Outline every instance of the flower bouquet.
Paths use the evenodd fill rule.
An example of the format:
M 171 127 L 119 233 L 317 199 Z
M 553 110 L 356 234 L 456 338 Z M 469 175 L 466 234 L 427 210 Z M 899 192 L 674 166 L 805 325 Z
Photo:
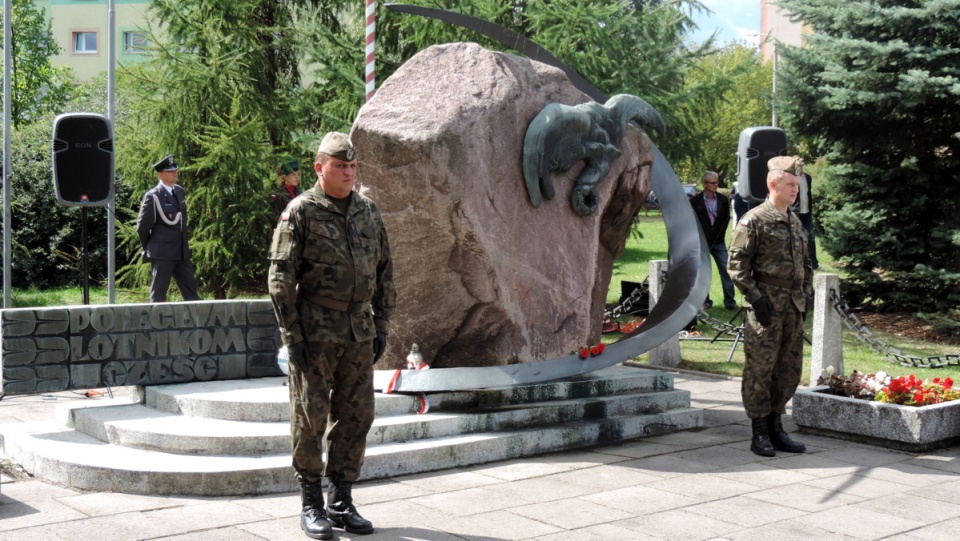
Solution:
M 912 375 L 893 378 L 883 371 L 872 374 L 865 374 L 854 370 L 849 377 L 835 373 L 831 366 L 818 379 L 818 385 L 827 385 L 827 393 L 859 399 L 911 406 L 925 406 L 960 399 L 960 390 L 953 387 L 954 382 L 950 377 L 944 378 L 936 377 L 927 383 Z

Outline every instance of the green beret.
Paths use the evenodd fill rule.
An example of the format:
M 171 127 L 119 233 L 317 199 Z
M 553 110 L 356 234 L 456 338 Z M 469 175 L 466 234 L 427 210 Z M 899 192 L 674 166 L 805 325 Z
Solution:
M 770 159 L 767 164 L 769 171 L 781 170 L 799 176 L 802 172 L 802 168 L 804 163 L 801 157 L 797 156 L 780 156 Z
M 299 162 L 295 160 L 290 160 L 281 164 L 279 168 L 279 175 L 288 175 L 295 172 L 299 171 L 300 167 Z
M 356 151 L 349 139 L 348 135 L 340 132 L 329 132 L 323 138 L 320 143 L 318 150 L 318 154 L 323 154 L 345 161 L 353 161 L 356 157 Z

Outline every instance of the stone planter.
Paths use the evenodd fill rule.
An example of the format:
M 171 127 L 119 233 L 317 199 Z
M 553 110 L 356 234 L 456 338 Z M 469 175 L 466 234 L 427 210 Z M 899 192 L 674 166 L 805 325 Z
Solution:
M 960 444 L 960 401 L 954 401 L 922 407 L 904 406 L 856 399 L 825 393 L 826 385 L 808 389 L 798 390 L 793 399 L 792 416 L 802 432 L 833 437 L 907 451 L 918 452 Z

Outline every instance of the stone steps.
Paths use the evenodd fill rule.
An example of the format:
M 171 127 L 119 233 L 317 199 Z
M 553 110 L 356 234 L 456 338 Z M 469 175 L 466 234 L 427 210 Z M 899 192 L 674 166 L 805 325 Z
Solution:
M 29 472 L 48 481 L 80 489 L 151 494 L 232 495 L 284 492 L 296 490 L 289 454 L 288 395 L 282 377 L 147 387 L 140 390 L 141 403 L 103 399 L 59 408 L 57 420 L 0 426 L 3 449 Z M 521 387 L 428 394 L 429 413 L 416 414 L 419 403 L 415 396 L 377 394 L 377 418 L 370 432 L 363 476 L 364 480 L 457 467 L 619 441 L 702 425 L 702 411 L 690 407 L 690 393 L 673 389 L 672 375 L 633 367 L 616 366 L 570 380 Z

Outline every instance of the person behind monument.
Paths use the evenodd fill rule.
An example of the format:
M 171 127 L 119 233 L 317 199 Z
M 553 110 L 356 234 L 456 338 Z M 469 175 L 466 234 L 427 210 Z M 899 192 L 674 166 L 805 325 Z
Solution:
M 751 451 L 762 456 L 775 456 L 775 450 L 797 453 L 805 452 L 805 445 L 791 439 L 783 428 L 781 418 L 800 381 L 802 366 L 803 326 L 807 311 L 812 307 L 812 266 L 808 256 L 806 232 L 799 220 L 789 208 L 797 196 L 803 162 L 798 156 L 772 158 L 768 163 L 767 185 L 769 192 L 765 202 L 748 212 L 734 230 L 730 250 L 729 272 L 734 283 L 747 300 L 748 308 L 744 323 L 744 345 L 745 361 L 741 389 L 744 407 L 752 425 Z
M 314 167 L 319 181 L 288 205 L 279 218 L 269 253 L 268 284 L 284 345 L 289 348 L 289 383 L 291 407 L 292 460 L 301 489 L 302 510 L 300 524 L 307 536 L 314 539 L 333 539 L 331 524 L 355 534 L 371 534 L 375 527 L 358 513 L 351 497 L 352 484 L 359 478 L 366 447 L 366 437 L 374 419 L 373 366 L 384 353 L 390 316 L 396 304 L 390 247 L 383 221 L 375 203 L 354 189 L 357 178 L 357 153 L 346 133 L 330 132 L 321 139 Z M 327 456 L 324 462 L 324 436 L 329 426 L 326 442 Z M 329 489 L 325 507 L 323 480 Z
M 291 200 L 298 196 L 303 191 L 299 188 L 300 178 L 300 166 L 298 161 L 294 160 L 288 160 L 281 164 L 277 169 L 279 181 L 277 189 L 269 195 L 268 202 L 271 209 L 274 224 L 278 221 L 281 214 Z
M 727 272 L 728 254 L 725 237 L 730 221 L 730 212 L 731 208 L 729 198 L 717 191 L 719 180 L 718 174 L 712 171 L 707 171 L 701 178 L 702 191 L 689 199 L 706 239 L 708 248 L 716 264 L 722 287 L 725 309 L 730 310 L 737 310 L 734 286 Z M 708 295 L 704 304 L 704 308 L 712 308 L 713 302 Z
M 174 155 L 168 155 L 152 166 L 157 174 L 159 181 L 155 187 L 145 193 L 137 220 L 137 230 L 140 243 L 143 249 L 143 260 L 151 263 L 152 282 L 150 288 L 150 302 L 166 302 L 171 277 L 175 279 L 184 301 L 200 300 L 188 241 L 187 210 L 184 189 L 178 185 L 178 168 Z

